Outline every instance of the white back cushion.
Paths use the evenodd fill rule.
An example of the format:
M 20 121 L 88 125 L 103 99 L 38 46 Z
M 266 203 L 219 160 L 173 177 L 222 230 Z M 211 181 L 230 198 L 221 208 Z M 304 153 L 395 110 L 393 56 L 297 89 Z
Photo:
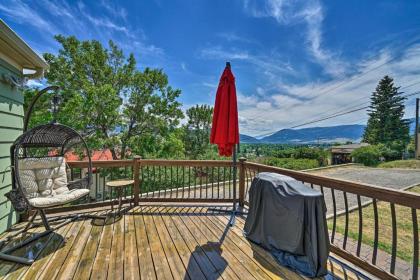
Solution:
M 55 194 L 60 194 L 69 190 L 67 187 L 67 179 L 65 159 L 62 157 L 44 157 L 42 158 L 28 158 L 19 160 L 19 176 L 22 186 L 27 198 L 42 197 L 51 196 Z

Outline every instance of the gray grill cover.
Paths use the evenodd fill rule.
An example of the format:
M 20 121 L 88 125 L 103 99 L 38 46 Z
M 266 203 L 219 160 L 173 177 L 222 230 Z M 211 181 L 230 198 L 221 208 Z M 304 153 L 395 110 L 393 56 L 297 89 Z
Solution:
M 248 239 L 262 246 L 270 251 L 280 263 L 310 277 L 317 277 L 327 274 L 327 260 L 329 253 L 329 243 L 326 219 L 326 208 L 322 193 L 306 186 L 290 177 L 272 173 L 259 173 L 253 180 L 249 193 L 249 213 L 246 220 L 244 231 Z

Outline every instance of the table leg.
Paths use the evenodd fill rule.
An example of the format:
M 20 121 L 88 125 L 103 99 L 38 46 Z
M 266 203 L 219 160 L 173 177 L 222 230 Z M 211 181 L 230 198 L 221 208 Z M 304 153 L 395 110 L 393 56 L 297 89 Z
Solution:
M 131 189 L 131 195 L 130 206 L 134 206 L 134 191 L 133 190 L 134 186 L 132 186 Z
M 113 213 L 114 207 L 113 208 L 114 201 L 112 197 L 112 191 L 111 189 L 110 196 L 111 206 L 111 210 Z
M 118 214 L 122 213 L 121 212 L 122 200 L 122 191 L 120 187 L 118 190 L 119 201 L 118 208 Z

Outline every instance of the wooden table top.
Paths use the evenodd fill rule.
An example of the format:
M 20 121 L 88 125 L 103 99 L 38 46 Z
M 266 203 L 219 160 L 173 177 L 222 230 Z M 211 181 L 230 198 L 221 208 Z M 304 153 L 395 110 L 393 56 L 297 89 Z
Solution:
M 126 180 L 122 179 L 124 180 L 116 180 L 110 181 L 106 183 L 106 186 L 111 187 L 124 187 L 130 185 L 134 183 L 134 180 L 130 180 L 124 179 Z

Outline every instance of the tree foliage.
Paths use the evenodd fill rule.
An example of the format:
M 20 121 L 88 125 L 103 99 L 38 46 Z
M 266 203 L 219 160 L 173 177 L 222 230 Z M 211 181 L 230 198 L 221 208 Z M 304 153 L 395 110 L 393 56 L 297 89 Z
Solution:
M 46 53 L 44 57 L 51 67 L 46 76 L 49 84 L 61 86 L 62 101 L 58 115 L 58 122 L 71 126 L 82 132 L 87 139 L 91 148 L 109 148 L 113 154 L 114 160 L 119 155 L 124 158 L 129 147 L 135 153 L 140 155 L 161 154 L 171 153 L 172 149 L 168 149 L 168 143 L 175 144 L 178 152 L 182 143 L 173 140 L 179 121 L 183 116 L 181 105 L 178 101 L 181 91 L 170 86 L 166 75 L 162 70 L 147 68 L 143 71 L 137 70 L 135 57 L 131 54 L 126 58 L 121 50 L 111 40 L 107 49 L 97 40 L 80 41 L 74 36 L 66 37 L 58 34 L 55 39 L 62 45 L 57 55 Z M 43 98 L 39 112 L 46 111 L 49 107 L 48 98 Z M 30 124 L 35 126 L 39 122 L 45 122 L 45 118 L 38 117 Z M 25 96 L 28 100 L 35 92 L 28 90 Z
M 365 164 L 363 165 L 370 166 L 375 166 L 380 163 L 380 158 L 382 154 L 381 149 L 381 147 L 377 145 L 368 145 L 370 146 L 366 146 L 355 149 L 351 154 L 351 155 L 354 159 L 355 162 Z
M 405 98 L 399 90 L 399 87 L 394 86 L 393 78 L 385 76 L 379 83 L 372 95 L 371 100 L 371 104 L 369 108 L 369 119 L 363 137 L 364 141 L 373 145 L 383 143 L 381 144 L 391 145 L 400 152 L 403 150 L 409 141 L 409 126 L 407 121 L 403 119 L 405 106 L 404 105 Z
M 184 139 L 186 156 L 190 158 L 197 159 L 200 155 L 207 154 L 210 148 L 210 143 L 209 141 L 211 124 L 212 122 L 213 108 L 208 105 L 196 105 L 196 106 L 189 108 L 186 112 L 188 119 L 187 123 L 184 126 Z

